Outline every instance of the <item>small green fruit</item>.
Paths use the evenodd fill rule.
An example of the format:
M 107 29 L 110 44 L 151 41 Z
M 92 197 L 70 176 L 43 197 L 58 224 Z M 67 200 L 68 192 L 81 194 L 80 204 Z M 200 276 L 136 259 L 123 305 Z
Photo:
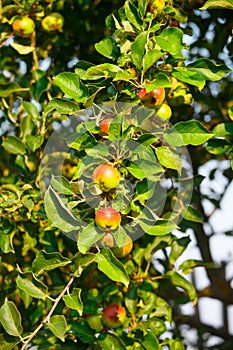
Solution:
M 169 120 L 171 118 L 172 114 L 171 108 L 165 103 L 163 103 L 157 112 L 157 115 L 163 120 Z
M 59 13 L 54 12 L 49 15 L 46 16 L 42 21 L 42 25 L 43 29 L 49 32 L 54 31 L 60 31 L 61 33 L 64 24 L 64 20 L 63 16 Z
M 131 237 L 127 235 L 126 238 L 126 243 L 125 245 L 120 247 L 116 247 L 112 248 L 112 250 L 114 254 L 117 258 L 122 258 L 128 255 L 131 251 L 133 247 L 133 243 Z
M 30 18 L 25 16 L 26 17 L 22 17 L 18 18 L 13 22 L 12 27 L 15 35 L 22 36 L 20 37 L 26 38 L 31 36 L 35 29 L 35 25 L 34 21 Z
M 94 329 L 97 333 L 101 332 L 103 328 L 103 325 L 101 320 L 101 316 L 99 315 L 88 315 L 86 318 L 86 320 L 88 323 L 90 327 L 90 328 Z

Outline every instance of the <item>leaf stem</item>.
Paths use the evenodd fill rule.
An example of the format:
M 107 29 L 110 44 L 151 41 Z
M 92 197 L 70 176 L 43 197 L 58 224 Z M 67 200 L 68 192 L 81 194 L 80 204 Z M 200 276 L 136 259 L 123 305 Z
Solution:
M 58 304 L 64 295 L 68 292 L 70 287 L 74 281 L 75 280 L 75 276 L 72 276 L 71 278 L 65 287 L 62 291 L 54 301 L 54 304 L 47 316 L 45 318 L 34 331 L 28 338 L 26 342 L 23 345 L 21 349 L 22 350 L 26 350 L 27 348 L 27 347 L 31 341 L 36 335 L 44 325 L 46 323 L 48 323 L 56 308 Z

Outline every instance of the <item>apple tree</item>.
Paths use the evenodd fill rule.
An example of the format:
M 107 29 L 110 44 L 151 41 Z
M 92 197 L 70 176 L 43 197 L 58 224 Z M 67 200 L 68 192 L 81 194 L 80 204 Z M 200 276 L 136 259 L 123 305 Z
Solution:
M 1 1 L 1 67 L 2 75 L 0 79 L 1 189 L 0 267 L 1 271 L 0 349 L 114 349 L 118 350 L 161 349 L 188 349 L 192 345 L 184 329 L 198 329 L 195 346 L 199 349 L 207 349 L 209 334 L 220 337 L 223 350 L 226 344 L 233 345 L 227 330 L 217 330 L 202 324 L 199 318 L 198 299 L 207 296 L 223 300 L 225 309 L 233 293 L 230 283 L 223 274 L 224 268 L 215 263 L 210 247 L 211 214 L 205 208 L 205 200 L 210 202 L 214 211 L 220 207 L 223 194 L 231 183 L 233 163 L 233 119 L 231 70 L 227 57 L 232 45 L 230 41 L 233 5 L 231 1 L 133 0 L 119 1 L 24 1 L 20 4 L 16 1 Z M 216 160 L 217 164 L 209 176 L 209 180 L 214 180 L 219 163 L 225 159 L 223 173 L 225 186 L 220 193 L 205 194 L 202 190 L 205 179 L 198 170 L 210 160 Z M 199 291 L 192 278 L 197 267 L 205 270 L 210 282 L 209 287 Z M 183 255 L 194 237 L 200 249 L 200 258 L 183 259 Z M 186 317 L 182 311 L 185 306 L 191 306 L 195 317 Z M 200 32 L 195 34 L 195 25 Z

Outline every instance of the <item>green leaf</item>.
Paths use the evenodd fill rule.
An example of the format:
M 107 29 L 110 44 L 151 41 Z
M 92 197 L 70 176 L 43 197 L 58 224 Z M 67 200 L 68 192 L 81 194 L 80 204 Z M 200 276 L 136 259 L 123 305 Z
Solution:
M 176 153 L 168 147 L 164 146 L 159 146 L 161 147 L 156 148 L 156 154 L 161 165 L 167 168 L 177 170 L 178 173 L 181 174 L 182 168 L 182 161 L 179 155 L 179 154 Z
M 177 229 L 178 228 L 176 224 L 172 222 L 160 219 L 159 219 L 155 222 L 156 221 L 152 221 L 140 220 L 139 223 L 142 228 L 148 235 L 157 236 L 161 236 L 166 235 L 175 229 Z
M 17 341 L 15 337 L 12 337 L 7 334 L 0 334 L 0 349 L 3 350 L 10 350 L 15 349 L 16 345 L 21 341 Z
M 39 117 L 39 113 L 38 109 L 35 104 L 31 103 L 33 102 L 22 101 L 22 105 L 27 113 L 31 118 L 33 120 L 38 119 Z
M 135 178 L 139 179 L 143 179 L 149 177 L 149 176 L 164 172 L 163 168 L 160 166 L 156 160 L 156 158 L 154 163 L 141 159 L 139 160 L 135 161 L 128 166 L 127 169 Z
M 161 349 L 157 338 L 152 332 L 148 332 L 143 338 L 143 339 L 142 343 L 144 348 L 147 350 L 157 350 Z
M 176 132 L 172 129 L 167 130 L 167 131 L 164 135 L 165 140 L 172 146 L 193 145 L 197 146 L 202 144 L 207 141 L 214 136 L 214 134 L 209 132 L 199 121 L 193 120 L 188 120 L 190 121 L 183 122 L 179 122 L 174 125 Z
M 20 87 L 17 83 L 11 82 L 10 83 L 4 84 L 0 84 L 0 97 L 7 97 L 13 93 L 15 92 L 19 92 L 23 90 L 24 90 L 24 89 Z
M 98 269 L 104 273 L 106 275 L 112 280 L 114 281 L 123 283 L 127 287 L 129 283 L 129 278 L 125 270 L 123 265 L 119 260 L 115 258 L 111 250 L 106 248 L 107 249 L 102 249 L 101 252 L 96 253 L 96 260 L 98 265 Z
M 21 55 L 26 55 L 34 51 L 35 49 L 35 47 L 31 46 L 27 46 L 15 43 L 15 42 L 10 43 L 10 45 Z
M 82 228 L 81 232 L 78 235 L 78 247 L 79 251 L 83 254 L 85 254 L 92 245 L 100 240 L 105 234 L 105 232 L 104 232 L 97 230 L 93 223 L 90 224 L 86 226 L 87 227 Z
M 43 144 L 44 140 L 44 135 L 30 135 L 30 134 L 26 136 L 26 141 L 28 145 L 32 151 L 33 152 L 34 152 Z
M 63 316 L 65 315 L 55 315 L 51 317 L 50 321 L 46 323 L 46 324 L 51 331 L 56 337 L 60 339 L 64 342 L 65 340 L 64 336 L 67 330 L 67 325 L 66 318 Z
M 126 17 L 131 24 L 139 31 L 143 30 L 142 29 L 141 26 L 142 26 L 142 22 L 138 15 L 137 10 L 137 9 L 134 4 L 127 0 L 124 5 L 125 13 Z
M 227 153 L 230 150 L 231 146 L 226 140 L 222 139 L 216 139 L 218 138 L 209 140 L 208 145 L 207 143 L 206 150 L 210 153 L 216 155 L 223 155 Z
M 69 72 L 63 72 L 56 75 L 58 76 L 53 77 L 54 82 L 56 83 L 67 96 L 72 97 L 75 101 L 79 102 L 83 101 L 84 93 L 84 89 L 80 81 L 80 80 L 79 76 L 75 73 Z
M 148 51 L 145 53 L 143 61 L 143 70 L 144 72 L 148 70 L 153 64 L 157 62 L 157 61 L 163 54 L 160 50 L 156 49 L 153 50 L 149 51 Z
M 55 176 L 53 175 L 51 179 L 51 185 L 55 190 L 60 192 L 61 193 L 68 195 L 73 195 L 73 191 L 72 190 L 69 182 L 65 177 L 61 176 Z
M 45 210 L 49 220 L 50 220 L 52 225 L 55 227 L 59 228 L 61 231 L 65 232 L 69 232 L 78 230 L 80 227 L 80 221 L 78 221 L 72 213 L 65 205 L 62 201 L 61 199 L 52 188 L 50 185 L 49 187 L 46 191 L 44 199 Z
M 233 10 L 233 5 L 232 0 L 207 0 L 203 7 L 200 8 L 200 10 L 217 9 L 228 9 Z
M 82 316 L 83 308 L 83 304 L 81 300 L 81 295 L 82 289 L 80 288 L 74 288 L 71 294 L 65 295 L 64 294 L 63 299 L 67 307 L 74 310 L 78 311 L 79 315 Z
M 22 155 L 26 153 L 26 147 L 24 143 L 17 137 L 12 135 L 8 135 L 7 137 L 3 139 L 2 146 L 9 152 L 13 154 L 20 154 Z
M 216 135 L 214 136 L 220 137 L 224 136 L 231 135 L 233 134 L 233 123 L 231 122 L 223 122 L 225 123 L 220 123 L 214 127 L 215 128 L 211 131 Z
M 211 60 L 202 58 L 197 60 L 196 60 L 185 67 L 175 67 L 173 70 L 173 76 L 180 80 L 193 85 L 197 86 L 200 90 L 204 87 L 206 80 L 217 81 L 223 78 L 230 70 L 229 68 L 224 65 L 215 65 Z
M 37 252 L 36 257 L 32 264 L 33 271 L 38 275 L 45 271 L 49 271 L 55 269 L 55 268 L 64 266 L 68 265 L 71 261 L 67 258 L 63 257 L 60 253 L 56 252 L 48 253 L 44 251 L 41 251 Z
M 77 253 L 76 253 L 72 260 L 72 263 L 70 267 L 73 275 L 77 277 L 78 277 L 81 275 L 83 268 L 87 267 L 87 266 L 96 260 L 96 258 L 95 254 L 91 253 L 87 254 L 83 254 L 79 252 Z
M 113 41 L 112 37 L 108 36 L 103 39 L 98 43 L 95 44 L 95 49 L 102 55 L 106 57 L 111 59 L 114 58 L 114 39 Z
M 143 58 L 146 46 L 148 33 L 146 32 L 141 32 L 136 38 L 134 42 L 131 47 L 132 51 L 132 58 L 133 62 L 138 69 L 142 69 L 143 62 Z
M 132 284 L 125 297 L 125 304 L 128 311 L 132 314 L 136 314 L 138 301 L 137 292 L 137 287 L 133 284 Z
M 43 299 L 46 295 L 48 290 L 47 286 L 37 279 L 32 273 L 28 272 L 17 276 L 16 281 L 17 286 L 24 291 L 29 295 L 32 297 L 40 299 Z
M 174 285 L 179 287 L 185 290 L 193 304 L 194 305 L 196 304 L 197 300 L 197 294 L 194 285 L 185 278 L 180 274 L 175 271 L 169 271 L 167 274 L 167 275 L 171 280 L 171 281 Z
M 188 206 L 188 207 L 184 209 L 183 215 L 184 219 L 189 221 L 201 223 L 204 223 L 204 218 L 201 212 L 194 208 L 190 206 Z
M 199 267 L 203 267 L 209 269 L 209 268 L 213 269 L 219 268 L 216 264 L 211 262 L 209 263 L 204 262 L 200 260 L 190 259 L 185 261 L 178 266 L 178 270 L 180 271 L 184 274 L 188 274 L 192 272 L 194 268 Z
M 168 75 L 160 72 L 159 73 L 154 75 L 155 79 L 151 81 L 150 80 L 150 84 L 144 84 L 144 88 L 145 87 L 147 92 L 150 92 L 157 88 L 166 87 L 171 87 L 171 81 Z
M 163 50 L 168 52 L 172 55 L 174 56 L 179 55 L 181 50 L 185 48 L 184 47 L 182 40 L 183 40 L 183 32 L 181 29 L 174 27 L 170 27 L 172 28 L 165 28 L 160 35 L 155 37 L 157 43 Z
M 83 319 L 79 320 L 81 321 L 77 321 L 73 322 L 72 326 L 72 330 L 75 335 L 76 336 L 81 339 L 82 342 L 85 343 L 92 343 L 96 341 L 95 333 L 97 332 L 92 329 L 91 329 L 87 321 Z
M 87 71 L 85 77 L 86 80 L 96 80 L 102 78 L 115 78 L 117 72 L 121 70 L 121 68 L 116 65 L 105 63 L 106 64 L 102 64 L 95 66 L 90 67 Z
M 58 98 L 53 98 L 47 105 L 44 110 L 45 115 L 46 114 L 51 111 L 55 109 L 56 110 L 61 114 L 71 114 L 77 112 L 79 109 L 78 105 L 75 103 L 64 99 Z
M 189 244 L 191 241 L 192 240 L 188 237 L 184 237 L 174 240 L 171 246 L 171 251 L 169 257 L 169 263 L 173 266 L 174 266 L 177 260 L 186 249 Z
M 0 321 L 3 327 L 7 333 L 13 336 L 19 336 L 22 334 L 23 330 L 21 322 L 21 317 L 20 313 L 14 303 L 6 298 L 3 305 L 1 306 L 0 311 Z
M 228 110 L 228 114 L 231 120 L 233 121 L 233 106 L 231 106 Z

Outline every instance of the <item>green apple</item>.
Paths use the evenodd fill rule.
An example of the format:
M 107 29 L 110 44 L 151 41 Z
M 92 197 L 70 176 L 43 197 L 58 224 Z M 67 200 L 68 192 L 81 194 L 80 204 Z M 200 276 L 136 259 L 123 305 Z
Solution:
M 112 248 L 112 250 L 114 254 L 117 258 L 122 258 L 128 255 L 131 251 L 133 247 L 133 243 L 131 237 L 127 235 L 126 238 L 126 244 L 120 247 L 116 247 Z
M 172 115 L 172 111 L 168 104 L 164 103 L 163 103 L 157 112 L 157 115 L 163 120 L 168 120 L 170 119 Z
M 20 37 L 26 38 L 31 36 L 35 29 L 35 25 L 34 21 L 30 18 L 26 16 L 22 17 L 20 17 L 14 20 L 12 27 L 15 35 L 22 36 Z
M 61 33 L 64 23 L 64 19 L 62 15 L 59 13 L 56 12 L 52 13 L 43 18 L 42 22 L 42 26 L 44 30 L 49 31 L 47 32 L 60 31 Z
M 90 327 L 90 328 L 94 329 L 97 333 L 101 332 L 103 328 L 103 325 L 101 320 L 101 316 L 99 315 L 88 315 L 86 318 L 86 320 L 88 323 Z

